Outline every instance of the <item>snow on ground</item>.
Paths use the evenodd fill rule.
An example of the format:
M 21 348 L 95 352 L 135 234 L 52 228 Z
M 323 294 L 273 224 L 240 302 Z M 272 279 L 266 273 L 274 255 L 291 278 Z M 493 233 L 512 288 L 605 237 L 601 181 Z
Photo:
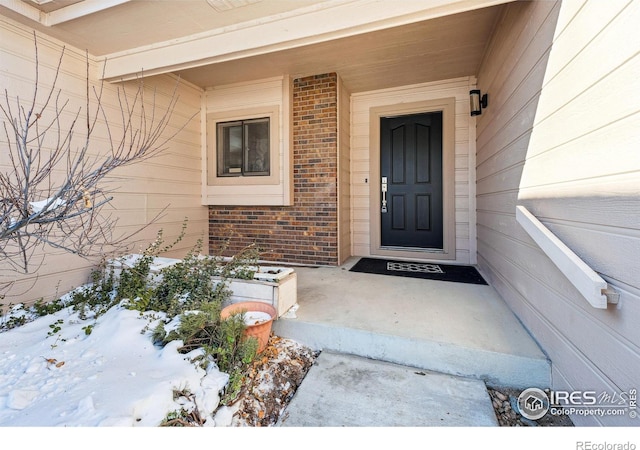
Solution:
M 226 384 L 228 375 L 217 370 L 214 366 L 207 372 L 188 361 L 196 355 L 178 353 L 179 341 L 172 342 L 163 348 L 154 345 L 149 334 L 155 323 L 138 312 L 115 306 L 98 318 L 90 334 L 86 334 L 84 327 L 94 322 L 81 320 L 70 308 L 37 319 L 22 326 L 0 333 L 0 426 L 12 427 L 23 426 L 57 427 L 94 426 L 154 427 L 159 425 L 169 412 L 181 410 L 181 399 L 174 400 L 174 390 L 187 389 L 194 395 L 202 418 L 207 417 L 218 405 L 220 392 Z M 220 416 L 217 424 L 214 417 L 206 421 L 208 425 L 229 425 L 229 416 L 220 423 Z

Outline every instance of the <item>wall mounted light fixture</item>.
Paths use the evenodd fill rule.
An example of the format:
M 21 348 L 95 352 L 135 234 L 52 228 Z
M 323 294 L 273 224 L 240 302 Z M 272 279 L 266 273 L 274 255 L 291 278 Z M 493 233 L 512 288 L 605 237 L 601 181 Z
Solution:
M 488 104 L 488 94 L 481 95 L 481 91 L 477 89 L 470 91 L 470 107 L 471 113 L 470 111 L 471 116 L 476 116 L 482 114 L 482 109 L 487 108 Z

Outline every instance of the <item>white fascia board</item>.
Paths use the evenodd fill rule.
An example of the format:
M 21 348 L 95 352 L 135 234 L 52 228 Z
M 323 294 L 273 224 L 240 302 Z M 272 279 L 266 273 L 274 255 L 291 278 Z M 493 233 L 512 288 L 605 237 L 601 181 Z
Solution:
M 102 56 L 106 64 L 105 80 L 124 80 L 136 78 L 141 75 L 152 75 L 254 56 L 379 30 L 509 2 L 514 0 L 405 0 L 391 3 L 387 0 L 330 0 L 322 3 L 280 14 L 173 40 Z

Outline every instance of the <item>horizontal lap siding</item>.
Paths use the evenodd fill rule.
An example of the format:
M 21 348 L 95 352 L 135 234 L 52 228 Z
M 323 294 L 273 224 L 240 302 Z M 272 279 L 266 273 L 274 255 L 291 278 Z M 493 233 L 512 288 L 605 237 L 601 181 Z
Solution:
M 554 389 L 624 392 L 636 387 L 640 370 L 640 276 L 640 169 L 638 128 L 640 113 L 637 75 L 640 65 L 635 29 L 640 18 L 640 6 L 635 2 L 566 1 L 561 4 L 550 2 L 519 2 L 508 6 L 498 24 L 478 76 L 478 87 L 490 93 L 490 106 L 478 120 L 477 135 L 478 250 L 480 267 L 552 359 Z M 619 305 L 600 310 L 592 308 L 515 221 L 515 205 L 524 205 L 617 291 L 621 294 Z M 628 417 L 572 418 L 579 425 L 632 425 Z
M 181 230 L 184 219 L 188 218 L 187 236 L 169 255 L 184 255 L 203 235 L 206 240 L 207 210 L 201 204 L 201 169 L 199 112 L 201 104 L 201 90 L 180 82 L 177 91 L 179 99 L 166 130 L 167 136 L 179 132 L 167 145 L 162 154 L 145 162 L 120 169 L 111 175 L 109 188 L 115 189 L 113 200 L 104 211 L 119 220 L 113 235 L 119 236 L 131 233 L 143 226 L 164 210 L 163 214 L 156 222 L 129 240 L 129 251 L 139 251 L 155 238 L 158 230 L 162 229 L 167 242 L 175 240 Z M 29 302 L 43 297 L 48 300 L 86 282 L 92 267 L 97 263 L 72 256 L 60 251 L 48 248 L 35 260 L 43 262 L 33 274 L 25 276 L 12 271 L 4 271 L 5 278 L 18 281 L 5 302 Z M 0 48 L 3 71 L 0 75 L 0 84 L 7 90 L 10 97 L 31 98 L 35 76 L 35 64 L 33 31 L 8 19 L 0 19 Z M 84 52 L 67 46 L 57 85 L 61 90 L 61 98 L 71 101 L 63 117 L 67 125 L 75 112 L 85 104 L 86 74 L 87 66 Z M 63 44 L 38 34 L 41 92 L 50 87 Z M 120 106 L 117 96 L 117 89 L 124 89 L 132 95 L 137 88 L 137 83 L 130 82 L 123 84 L 105 84 L 102 103 L 110 120 L 112 133 L 116 136 L 121 128 Z M 169 75 L 145 79 L 145 98 L 148 108 L 155 99 L 160 111 L 167 105 L 178 81 Z M 97 125 L 88 153 L 96 156 L 103 153 L 109 142 L 104 126 Z M 91 84 L 98 86 L 98 63 L 90 59 L 89 70 Z M 8 161 L 0 159 L 3 171 Z M 0 135 L 0 145 L 4 145 L 6 138 Z M 6 262 L 1 264 L 2 270 L 7 267 Z M 82 135 L 81 125 L 76 131 Z

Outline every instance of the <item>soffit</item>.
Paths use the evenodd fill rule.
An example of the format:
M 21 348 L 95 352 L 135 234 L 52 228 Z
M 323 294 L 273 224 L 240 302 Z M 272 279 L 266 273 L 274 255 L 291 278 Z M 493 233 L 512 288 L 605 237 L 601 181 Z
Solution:
M 98 57 L 186 37 L 235 25 L 239 23 L 276 17 L 296 10 L 343 2 L 331 0 L 161 0 L 0 0 L 0 13 L 71 45 Z M 224 10 L 215 4 L 230 6 Z
M 487 42 L 491 35 L 500 7 L 495 6 L 472 11 L 310 45 L 184 70 L 175 71 L 181 78 L 201 87 L 207 87 L 242 82 L 286 74 L 296 77 L 332 72 L 337 72 L 351 93 L 433 81 L 475 75 L 482 59 Z
M 45 13 L 50 13 L 83 1 L 85 0 L 22 0 L 25 4 L 29 6 L 37 9 Z
M 163 61 L 153 72 L 144 64 L 145 74 L 175 72 L 184 79 L 202 88 L 282 75 L 303 76 L 336 71 L 350 90 L 356 92 L 464 76 L 475 75 L 502 4 L 510 0 L 404 0 L 391 9 L 393 2 L 374 0 L 53 0 L 0 0 L 0 13 L 98 57 L 107 57 L 107 68 L 118 66 L 120 60 L 141 61 L 153 54 L 154 61 Z M 216 55 L 217 46 L 200 46 L 199 50 L 209 48 L 212 55 L 197 55 L 176 45 L 186 45 L 202 36 L 213 39 L 233 36 L 233 31 L 249 30 L 253 39 L 271 24 L 293 22 L 298 17 L 303 17 L 311 31 L 302 39 L 272 43 L 262 48 L 253 41 L 240 51 Z M 314 17 L 350 7 L 362 12 L 349 30 L 349 18 L 336 14 L 333 21 L 343 27 L 331 36 L 331 24 L 327 24 L 325 35 L 313 38 Z M 389 18 L 396 14 L 395 22 L 378 19 L 376 28 L 363 26 L 368 11 L 360 5 L 388 9 Z M 411 7 L 434 16 L 426 20 L 419 20 L 417 15 L 396 11 Z M 132 75 L 130 68 L 115 73 L 111 79 Z M 211 7 L 210 2 L 215 2 L 229 9 Z M 180 64 L 170 65 L 178 58 L 182 58 Z M 450 14 L 440 11 L 458 11 L 462 12 Z M 251 22 L 251 28 L 242 27 Z

